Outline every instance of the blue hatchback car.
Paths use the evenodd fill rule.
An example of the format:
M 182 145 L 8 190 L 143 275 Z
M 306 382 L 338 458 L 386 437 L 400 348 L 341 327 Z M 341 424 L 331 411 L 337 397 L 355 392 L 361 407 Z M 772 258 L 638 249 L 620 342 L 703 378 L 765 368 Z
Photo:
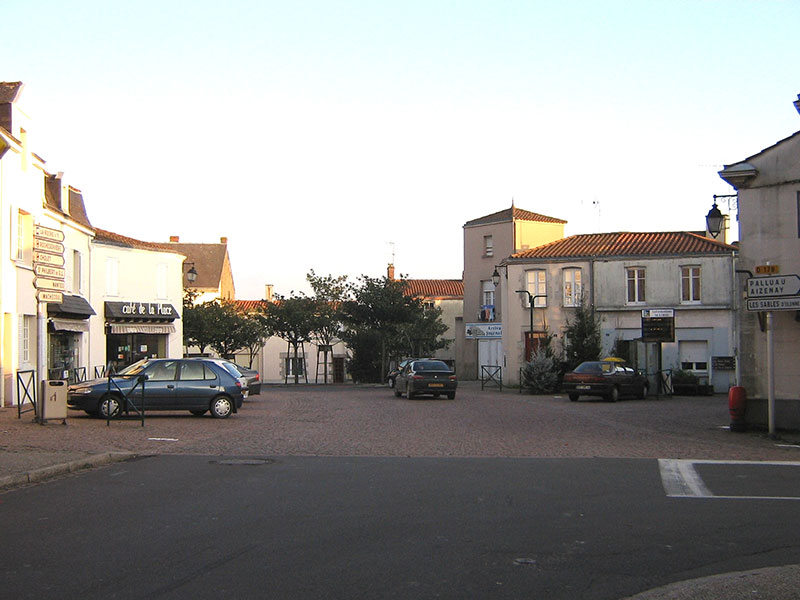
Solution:
M 68 387 L 68 408 L 85 411 L 91 415 L 105 418 L 116 415 L 130 406 L 147 411 L 176 410 L 188 410 L 195 415 L 202 415 L 209 410 L 214 418 L 225 418 L 236 412 L 243 402 L 243 380 L 238 372 L 222 360 L 193 358 L 189 359 L 145 359 L 128 366 L 117 374 L 107 378 L 78 383 Z

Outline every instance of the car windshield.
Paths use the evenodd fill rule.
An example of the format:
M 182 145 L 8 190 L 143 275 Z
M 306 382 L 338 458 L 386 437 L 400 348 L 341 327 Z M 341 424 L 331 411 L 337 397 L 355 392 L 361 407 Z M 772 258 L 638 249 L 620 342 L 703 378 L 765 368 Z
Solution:
M 584 362 L 574 369 L 574 373 L 589 373 L 593 374 L 613 372 L 613 366 L 611 363 L 591 362 Z
M 138 361 L 129 365 L 121 370 L 116 374 L 120 375 L 135 375 L 140 373 L 145 367 L 148 363 L 150 359 L 142 359 Z

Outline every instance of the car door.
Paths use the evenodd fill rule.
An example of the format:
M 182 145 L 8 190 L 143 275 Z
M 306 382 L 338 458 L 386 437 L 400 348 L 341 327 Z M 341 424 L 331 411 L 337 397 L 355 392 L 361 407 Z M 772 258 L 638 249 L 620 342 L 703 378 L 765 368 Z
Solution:
M 180 367 L 179 379 L 176 391 L 176 408 L 196 409 L 209 407 L 211 398 L 217 393 L 220 384 L 219 377 L 208 363 L 198 360 L 182 360 Z
M 144 369 L 145 380 L 144 384 L 145 410 L 163 410 L 173 405 L 175 396 L 178 360 L 160 360 L 153 363 Z M 138 388 L 133 393 L 133 401 L 138 406 L 141 401 L 141 393 Z

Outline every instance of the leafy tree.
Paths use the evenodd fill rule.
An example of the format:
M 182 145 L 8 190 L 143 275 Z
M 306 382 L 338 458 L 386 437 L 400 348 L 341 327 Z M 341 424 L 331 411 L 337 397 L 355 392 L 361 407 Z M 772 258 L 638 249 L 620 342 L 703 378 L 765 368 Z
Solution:
M 341 336 L 353 353 L 349 368 L 355 380 L 369 382 L 381 382 L 386 374 L 389 355 L 430 353 L 447 343 L 437 338 L 447 329 L 440 321 L 440 309 L 426 310 L 421 300 L 405 294 L 406 279 L 374 278 L 361 275 L 358 283 L 350 285 L 351 298 L 342 304 L 342 316 L 344 327 Z
M 601 345 L 600 322 L 592 307 L 587 306 L 582 297 L 580 303 L 576 308 L 573 320 L 568 320 L 565 332 L 566 339 L 565 350 L 566 366 L 568 370 L 572 370 L 582 362 L 599 359 L 602 349 Z
M 259 311 L 249 311 L 251 312 L 239 311 L 244 320 L 242 324 L 241 335 L 242 347 L 247 348 L 248 352 L 249 367 L 251 368 L 254 360 L 258 353 L 264 346 L 269 337 L 273 336 L 266 313 Z
M 275 335 L 287 341 L 292 350 L 294 364 L 298 365 L 299 345 L 311 341 L 316 315 L 316 301 L 301 294 L 288 297 L 276 295 L 275 301 L 265 304 L 266 321 L 271 332 Z M 294 368 L 294 384 L 299 383 L 299 369 Z
M 187 348 L 191 346 L 197 346 L 202 354 L 206 354 L 206 348 L 210 346 L 217 336 L 217 326 L 214 303 L 210 302 L 195 304 L 197 293 L 191 289 L 184 292 L 183 305 L 183 332 L 184 344 Z
M 339 340 L 339 336 L 342 326 L 342 304 L 348 295 L 347 276 L 317 276 L 312 268 L 305 278 L 312 287 L 315 313 L 311 334 L 317 347 L 322 349 L 324 365 L 324 382 L 328 384 L 328 354 L 332 346 Z
M 248 341 L 246 329 L 248 320 L 236 307 L 235 302 L 227 300 L 219 300 L 208 303 L 215 323 L 215 334 L 210 345 L 220 357 L 227 359 L 232 359 L 236 351 L 246 346 Z

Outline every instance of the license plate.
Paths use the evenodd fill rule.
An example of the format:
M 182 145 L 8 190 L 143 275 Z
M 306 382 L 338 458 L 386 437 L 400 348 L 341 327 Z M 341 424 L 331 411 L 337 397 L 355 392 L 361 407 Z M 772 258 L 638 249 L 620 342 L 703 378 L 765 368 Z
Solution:
M 445 386 L 444 385 L 443 383 L 431 383 L 430 382 L 429 387 L 437 388 L 441 388 Z
M 587 390 L 591 389 L 591 386 L 587 385 L 576 385 L 576 389 L 581 390 Z

